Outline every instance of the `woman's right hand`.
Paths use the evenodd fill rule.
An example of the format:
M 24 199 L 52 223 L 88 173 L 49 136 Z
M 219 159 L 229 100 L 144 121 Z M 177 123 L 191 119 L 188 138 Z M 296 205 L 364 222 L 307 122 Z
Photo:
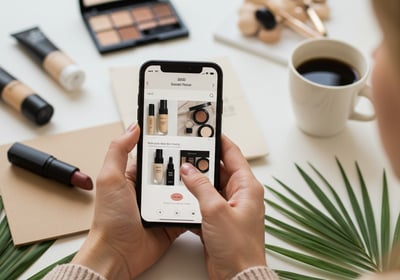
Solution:
M 202 216 L 202 224 L 200 234 L 204 244 L 208 272 L 211 279 L 230 279 L 238 273 L 249 267 L 266 265 L 264 245 L 264 188 L 253 174 L 246 160 L 236 145 L 225 136 L 222 136 L 221 167 L 221 194 L 217 191 L 206 176 L 202 174 L 193 166 L 187 163 L 181 166 L 182 180 L 193 195 L 198 199 Z

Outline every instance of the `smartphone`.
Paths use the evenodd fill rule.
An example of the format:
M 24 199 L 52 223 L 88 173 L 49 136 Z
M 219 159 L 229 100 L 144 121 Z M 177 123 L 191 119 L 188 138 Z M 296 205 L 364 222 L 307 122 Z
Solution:
M 209 178 L 212 183 L 218 190 L 220 165 L 220 148 L 222 105 L 222 71 L 218 64 L 207 62 L 169 61 L 149 61 L 142 65 L 139 76 L 138 115 L 138 122 L 141 128 L 141 133 L 137 149 L 137 174 L 136 183 L 138 204 L 144 226 L 176 226 L 195 227 L 200 225 L 202 219 L 198 202 L 185 186 L 180 176 L 180 166 L 186 162 L 192 164 L 202 173 Z

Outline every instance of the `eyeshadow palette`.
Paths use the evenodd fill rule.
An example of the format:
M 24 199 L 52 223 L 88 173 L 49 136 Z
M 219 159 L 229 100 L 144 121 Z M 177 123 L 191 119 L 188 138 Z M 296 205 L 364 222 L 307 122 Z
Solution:
M 123 0 L 79 0 L 81 14 L 91 36 L 100 53 L 104 53 L 148 43 L 180 37 L 188 36 L 189 32 L 182 21 L 171 3 L 165 0 L 151 1 Z

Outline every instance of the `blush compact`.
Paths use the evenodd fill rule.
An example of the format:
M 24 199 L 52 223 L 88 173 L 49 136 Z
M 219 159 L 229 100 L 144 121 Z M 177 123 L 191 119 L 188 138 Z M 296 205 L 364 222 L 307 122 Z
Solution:
M 189 34 L 188 30 L 180 18 L 172 3 L 166 0 L 139 1 L 135 0 L 79 0 L 79 4 L 82 17 L 91 37 L 100 53 L 105 53 L 153 42 L 188 36 Z

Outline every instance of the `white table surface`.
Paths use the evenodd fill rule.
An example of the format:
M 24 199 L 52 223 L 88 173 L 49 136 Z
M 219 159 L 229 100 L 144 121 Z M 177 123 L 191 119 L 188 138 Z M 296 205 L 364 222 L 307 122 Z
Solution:
M 2 20 L 0 27 L 0 65 L 33 88 L 47 100 L 55 106 L 55 114 L 50 124 L 40 127 L 31 124 L 4 104 L 0 104 L 0 117 L 1 123 L 0 144 L 12 142 L 114 122 L 120 119 L 111 90 L 108 68 L 116 66 L 138 65 L 149 59 L 201 59 L 209 57 L 227 56 L 232 62 L 269 147 L 270 153 L 268 157 L 250 162 L 253 170 L 261 182 L 275 186 L 272 175 L 301 190 L 304 197 L 311 201 L 315 200 L 294 168 L 294 162 L 306 167 L 307 160 L 311 162 L 332 182 L 338 182 L 336 188 L 339 193 L 345 194 L 334 156 L 339 157 L 352 180 L 357 183 L 353 166 L 355 159 L 359 162 L 369 185 L 373 203 L 379 203 L 383 168 L 388 168 L 389 185 L 392 197 L 399 197 L 400 192 L 380 143 L 376 122 L 363 123 L 349 122 L 347 128 L 337 136 L 329 138 L 313 138 L 302 133 L 296 126 L 289 99 L 286 68 L 273 62 L 217 42 L 213 38 L 213 32 L 227 13 L 241 5 L 241 0 L 211 0 L 193 1 L 177 0 L 173 1 L 190 31 L 190 37 L 126 50 L 102 56 L 98 54 L 79 15 L 78 1 L 66 0 L 37 0 L 33 1 L 19 0 L 3 1 Z M 86 70 L 87 78 L 83 91 L 71 94 L 65 92 L 42 71 L 17 45 L 15 41 L 9 34 L 36 25 L 40 26 L 53 42 L 73 58 Z M 207 279 L 201 244 L 196 236 L 188 233 L 177 240 L 169 252 L 150 270 L 139 279 Z M 337 21 L 339 17 L 354 17 L 354 25 L 347 26 L 342 38 L 356 46 L 369 55 L 380 40 L 368 2 L 364 0 L 336 0 L 331 2 L 340 7 L 333 15 Z M 24 279 L 41 268 L 78 249 L 84 240 L 85 233 L 58 240 L 20 279 Z M 297 265 L 285 263 L 281 258 L 271 255 L 268 259 L 269 265 L 274 268 L 305 271 Z M 268 242 L 282 244 L 277 240 L 266 234 Z M 392 209 L 398 211 L 399 207 L 392 203 Z M 268 207 L 267 212 L 274 214 Z

